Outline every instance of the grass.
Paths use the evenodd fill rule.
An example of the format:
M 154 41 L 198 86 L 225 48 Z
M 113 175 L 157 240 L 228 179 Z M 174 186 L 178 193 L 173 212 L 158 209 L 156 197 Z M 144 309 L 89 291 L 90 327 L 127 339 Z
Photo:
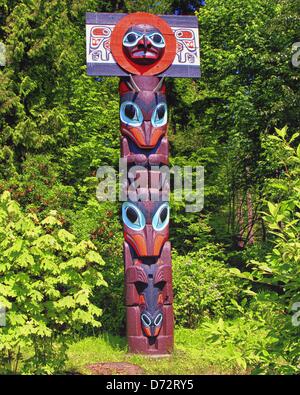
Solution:
M 200 328 L 194 330 L 181 328 L 175 329 L 175 348 L 173 354 L 166 358 L 155 358 L 143 355 L 128 354 L 126 338 L 109 334 L 104 334 L 97 336 L 74 339 L 68 350 L 68 359 L 64 368 L 58 368 L 61 374 L 92 374 L 87 365 L 116 362 L 135 364 L 141 368 L 145 374 L 159 375 L 178 374 L 203 375 L 208 374 L 212 375 L 217 374 L 225 375 L 232 374 L 244 375 L 249 374 L 259 374 L 265 366 L 272 362 L 276 366 L 280 364 L 286 364 L 286 361 L 279 361 L 277 353 L 273 349 L 272 355 L 266 350 L 271 350 L 270 345 L 276 340 L 269 336 L 269 330 L 266 325 L 244 317 L 237 317 L 230 320 L 208 320 L 202 323 Z M 33 349 L 23 350 L 18 372 L 22 371 L 23 361 L 34 355 Z M 56 353 L 52 355 L 46 368 L 57 368 L 60 363 L 54 363 L 61 352 L 57 348 Z
M 143 368 L 146 374 L 158 374 L 162 375 L 175 374 L 248 374 L 247 370 L 243 369 L 233 360 L 229 358 L 221 347 L 219 348 L 214 344 L 210 344 L 201 329 L 194 330 L 186 329 L 177 329 L 175 332 L 175 349 L 173 355 L 168 358 L 161 358 L 157 359 L 140 355 L 131 355 L 127 353 L 126 339 L 121 337 L 104 334 L 100 337 L 91 337 L 83 339 L 71 345 L 68 353 L 69 359 L 67 365 L 67 371 L 75 373 L 89 374 L 85 365 L 100 362 L 125 362 L 134 364 Z

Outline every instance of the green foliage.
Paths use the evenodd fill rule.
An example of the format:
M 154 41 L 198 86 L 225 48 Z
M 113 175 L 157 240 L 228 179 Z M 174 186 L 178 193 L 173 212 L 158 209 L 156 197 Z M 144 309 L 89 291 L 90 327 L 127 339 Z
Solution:
M 109 287 L 99 289 L 95 294 L 94 303 L 97 304 L 101 301 L 101 306 L 103 309 L 103 315 L 101 319 L 103 330 L 118 334 L 120 331 L 124 334 L 125 309 L 123 304 L 124 292 L 123 244 L 123 234 L 120 219 L 120 208 L 113 203 L 109 202 L 99 204 L 96 199 L 88 202 L 86 207 L 74 213 L 71 218 L 72 228 L 72 232 L 80 238 L 91 238 L 97 247 L 98 250 L 106 263 L 102 273 Z
M 266 201 L 268 209 L 263 215 L 271 237 L 272 248 L 266 255 L 264 260 L 256 258 L 249 261 L 251 271 L 241 273 L 235 268 L 235 272 L 239 277 L 244 278 L 256 283 L 267 284 L 279 290 L 278 306 L 284 314 L 276 321 L 276 332 L 281 334 L 275 352 L 281 355 L 286 363 L 268 368 L 278 372 L 291 373 L 298 371 L 299 348 L 298 344 L 299 328 L 292 325 L 292 318 L 291 309 L 294 303 L 298 302 L 300 298 L 299 264 L 300 260 L 299 251 L 300 217 L 299 213 L 300 189 L 299 173 L 300 155 L 300 146 L 293 147 L 292 144 L 300 134 L 294 134 L 291 138 L 287 138 L 287 128 L 276 130 L 276 135 L 269 136 L 268 140 L 273 142 L 269 145 L 265 160 L 277 158 L 277 166 L 283 169 L 277 178 L 266 180 L 265 189 L 266 198 L 271 197 L 277 201 Z
M 254 317 L 245 315 L 244 317 L 234 322 L 228 321 L 224 322 L 221 317 L 218 322 L 208 322 L 203 325 L 207 340 L 217 347 L 220 347 L 220 358 L 228 360 L 229 362 L 234 361 L 242 368 L 245 370 L 269 363 L 269 357 L 270 355 L 268 350 L 271 345 L 279 339 L 270 336 L 270 330 L 266 330 L 264 323 L 255 320 Z
M 218 371 L 240 372 L 257 366 L 261 372 L 293 373 L 298 371 L 299 330 L 291 324 L 291 307 L 299 298 L 299 150 L 296 146 L 300 121 L 300 70 L 291 66 L 291 45 L 299 40 L 299 1 L 253 0 L 210 0 L 196 12 L 200 26 L 202 79 L 196 81 L 178 78 L 167 80 L 169 109 L 169 136 L 172 165 L 205 166 L 205 207 L 201 213 L 186 213 L 184 203 L 172 202 L 170 237 L 174 250 L 174 275 L 176 325 L 201 327 L 191 336 L 182 329 L 179 336 L 185 360 L 179 352 L 172 365 L 174 371 L 182 372 L 188 359 L 200 365 L 208 361 L 218 366 Z M 66 340 L 75 334 L 82 336 L 103 330 L 119 334 L 124 332 L 122 233 L 118 203 L 98 203 L 95 197 L 97 168 L 101 165 L 117 166 L 119 154 L 118 78 L 94 79 L 86 75 L 84 18 L 86 11 L 113 12 L 149 11 L 153 13 L 171 13 L 179 6 L 184 13 L 191 13 L 189 1 L 106 1 L 53 0 L 47 1 L 3 0 L 0 5 L 0 39 L 7 47 L 7 65 L 0 69 L 0 191 L 9 190 L 22 209 L 5 194 L 2 198 L 0 234 L 1 238 L 0 301 L 8 307 L 8 326 L 1 329 L 1 358 L 8 370 L 51 372 L 60 369 L 64 360 Z M 206 361 L 188 347 L 189 342 L 201 352 L 207 342 Z M 76 316 L 76 293 L 89 288 L 89 293 L 77 297 L 81 318 Z M 100 330 L 96 320 L 100 307 L 103 312 Z M 100 260 L 93 245 L 107 264 L 99 270 Z M 208 318 L 223 318 L 208 326 Z M 148 370 L 157 374 L 156 364 Z M 169 372 L 166 363 L 161 370 Z
M 126 9 L 130 13 L 139 11 L 144 12 L 148 12 L 154 14 L 168 14 L 170 10 L 171 4 L 174 2 L 171 0 L 163 0 L 159 1 L 153 0 L 126 0 L 124 1 Z
M 273 250 L 266 257 L 266 262 L 262 264 L 261 262 L 250 262 L 257 268 L 253 275 L 267 282 L 273 284 L 279 284 L 283 292 L 281 299 L 289 313 L 294 303 L 299 302 L 300 298 L 300 273 L 299 269 L 300 257 L 299 253 L 300 249 L 300 217 L 299 213 L 300 205 L 300 145 L 293 148 L 292 143 L 300 134 L 293 134 L 292 138 L 287 140 L 287 129 L 277 130 L 276 141 L 277 145 L 283 154 L 279 159 L 279 163 L 284 167 L 285 171 L 276 181 L 271 183 L 271 186 L 279 191 L 280 200 L 277 202 L 268 201 L 268 211 L 265 215 L 265 220 L 269 229 L 274 238 L 273 242 L 274 244 Z M 298 341 L 299 333 L 299 327 L 292 327 L 292 323 L 291 316 L 288 314 L 282 326 L 282 350 L 285 357 L 290 363 L 288 372 L 298 371 L 299 355 L 300 350 Z M 268 275 L 266 280 L 265 277 L 266 270 Z M 286 372 L 288 367 L 284 367 Z
M 104 262 L 91 241 L 77 243 L 74 235 L 63 229 L 55 211 L 41 221 L 33 214 L 25 215 L 15 201 L 11 200 L 9 192 L 4 192 L 0 198 L 0 303 L 7 309 L 6 320 L 7 325 L 0 329 L 0 358 L 2 371 L 17 371 L 19 362 L 27 348 L 33 350 L 33 354 L 28 358 L 21 361 L 21 371 L 25 373 L 52 373 L 61 369 L 65 360 L 67 344 L 75 333 L 80 331 L 86 326 L 99 327 L 100 323 L 98 319 L 102 312 L 100 308 L 90 302 L 96 288 L 106 285 L 101 273 L 101 268 Z
M 300 181 L 299 177 L 300 173 L 300 145 L 294 148 L 291 144 L 300 134 L 294 134 L 292 138 L 288 141 L 286 138 L 286 128 L 281 130 L 277 130 L 277 136 L 269 136 L 269 140 L 275 141 L 276 144 L 274 148 L 278 153 L 278 163 L 284 170 L 277 179 L 268 180 L 266 187 L 266 197 L 270 195 L 277 199 L 277 202 L 267 201 L 268 211 L 264 213 L 264 219 L 272 236 L 273 248 L 271 252 L 266 256 L 266 262 L 262 263 L 252 260 L 250 263 L 258 269 L 253 274 L 263 280 L 266 273 L 269 277 L 264 280 L 272 284 L 280 284 L 284 293 L 282 296 L 290 302 L 298 301 L 300 297 L 299 266 L 300 258 L 299 252 L 300 218 L 299 212 L 300 204 Z M 276 196 L 274 191 L 278 191 Z
M 237 299 L 242 296 L 243 291 L 240 281 L 235 280 L 224 263 L 223 264 L 224 255 L 220 247 L 208 244 L 207 246 L 194 253 L 183 256 L 173 255 L 173 284 L 175 301 L 174 306 L 175 316 L 177 325 L 192 328 L 196 328 L 202 322 L 204 318 L 213 317 L 223 317 L 230 316 L 235 309 L 232 303 L 232 299 Z
M 170 228 L 170 239 L 174 248 L 178 253 L 183 255 L 193 251 L 197 251 L 208 243 L 209 243 L 213 240 L 212 233 L 212 229 L 209 224 L 209 216 L 202 214 L 186 213 L 185 201 L 173 201 L 173 196 L 171 196 L 171 208 L 172 210 Z
M 277 162 L 265 163 L 264 158 L 265 148 L 261 136 L 274 133 L 274 128 L 287 124 L 291 134 L 298 129 L 300 121 L 298 108 L 300 103 L 299 78 L 299 69 L 291 67 L 291 43 L 298 41 L 299 29 L 299 7 L 292 7 L 291 2 L 283 1 L 279 6 L 277 1 L 261 0 L 240 0 L 233 2 L 222 0 L 211 0 L 197 12 L 200 29 L 202 78 L 198 81 L 190 81 L 186 79 L 175 79 L 168 82 L 169 100 L 171 111 L 171 126 L 169 135 L 171 146 L 172 164 L 196 164 L 205 166 L 205 205 L 202 215 L 206 215 L 216 241 L 235 247 L 238 236 L 237 213 L 240 198 L 245 205 L 245 196 L 249 190 L 252 195 L 253 212 L 257 214 L 261 208 L 261 186 L 266 175 L 270 176 Z M 260 216 L 255 214 L 255 232 L 260 240 L 264 236 L 264 231 Z M 199 216 L 194 214 L 193 220 L 196 224 L 199 220 Z M 248 242 L 245 229 L 243 238 Z M 246 218 L 242 218 L 246 227 Z M 177 226 L 180 232 L 181 224 Z
M 282 305 L 277 295 L 271 292 L 258 292 L 256 296 L 252 299 L 250 303 L 244 298 L 239 305 L 235 300 L 232 301 L 239 313 L 235 319 L 225 321 L 221 318 L 217 321 L 207 321 L 202 324 L 204 335 L 208 342 L 217 349 L 219 358 L 224 361 L 224 365 L 232 363 L 236 364 L 241 368 L 254 374 L 286 372 L 287 373 L 295 372 L 295 369 L 290 369 L 289 365 L 282 352 L 281 344 L 282 334 L 278 330 L 278 326 L 281 326 L 285 319 L 282 309 Z

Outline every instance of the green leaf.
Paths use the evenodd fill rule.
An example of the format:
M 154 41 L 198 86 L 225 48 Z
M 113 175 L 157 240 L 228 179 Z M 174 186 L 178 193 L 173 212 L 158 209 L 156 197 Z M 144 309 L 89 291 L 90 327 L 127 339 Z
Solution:
M 289 142 L 290 145 L 295 139 L 297 139 L 299 137 L 300 133 L 296 132 L 298 133 L 294 133 L 291 138 Z
M 299 144 L 296 151 L 298 159 L 299 157 L 300 159 L 300 144 Z
M 62 241 L 64 242 L 73 241 L 75 240 L 75 236 L 64 229 L 60 229 L 58 232 L 58 238 Z
M 89 251 L 86 255 L 86 261 L 90 263 L 98 263 L 100 265 L 104 265 L 105 263 L 102 258 L 97 252 L 93 251 Z
M 279 129 L 275 128 L 276 133 L 283 139 L 286 137 L 287 131 L 287 126 L 283 127 L 285 128 Z
M 286 183 L 273 182 L 269 184 L 271 185 L 269 186 L 286 191 L 288 191 L 288 185 L 287 187 Z
M 53 216 L 49 216 L 47 217 L 42 221 L 41 222 L 42 225 L 48 225 L 53 226 L 55 225 L 60 226 L 63 224 L 55 217 Z
M 270 202 L 267 202 L 268 206 L 270 212 L 273 217 L 277 217 L 276 216 L 278 212 L 278 206 L 277 206 L 274 204 Z

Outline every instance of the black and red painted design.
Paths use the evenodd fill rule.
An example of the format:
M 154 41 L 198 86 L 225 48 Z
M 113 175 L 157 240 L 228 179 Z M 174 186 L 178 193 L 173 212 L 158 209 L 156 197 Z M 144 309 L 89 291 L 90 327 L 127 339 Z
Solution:
M 144 13 L 126 14 L 95 14 L 87 13 L 87 59 L 89 75 L 118 75 L 122 77 L 119 84 L 120 108 L 121 156 L 127 161 L 128 171 L 128 181 L 123 185 L 130 198 L 122 205 L 122 216 L 124 228 L 125 298 L 127 316 L 127 337 L 130 352 L 152 354 L 167 354 L 173 351 L 173 307 L 171 246 L 169 240 L 169 226 L 170 210 L 168 201 L 169 181 L 164 178 L 163 168 L 169 164 L 169 151 L 167 134 L 168 124 L 168 110 L 164 76 L 200 77 L 198 34 L 196 17 L 156 16 Z M 133 171 L 136 167 L 141 167 L 132 175 Z
M 173 348 L 173 325 L 171 247 L 168 241 L 169 233 L 169 203 L 164 201 L 161 189 L 161 178 L 159 166 L 168 163 L 167 117 L 166 88 L 163 80 L 154 76 L 136 76 L 120 81 L 120 114 L 122 155 L 128 159 L 129 173 L 131 166 L 143 163 L 144 169 L 137 175 L 146 181 L 141 183 L 143 192 L 133 201 L 123 202 L 122 213 L 124 228 L 124 250 L 128 345 L 131 352 L 135 352 L 151 354 L 161 354 L 170 353 Z M 150 48 L 146 40 L 142 39 L 138 50 L 147 52 Z M 152 164 L 156 166 L 156 171 L 152 170 Z M 151 200 L 155 194 L 156 189 L 156 200 Z
M 165 155 L 166 157 L 157 157 L 157 164 L 161 163 L 167 163 L 168 150 L 168 146 L 166 138 L 168 113 L 166 99 L 166 90 L 165 85 L 162 80 L 156 77 L 146 77 L 136 76 L 129 79 L 121 79 L 119 90 L 121 99 L 120 107 L 121 132 L 123 137 L 122 142 L 122 153 L 127 157 L 140 153 L 148 158 L 155 164 L 155 157 L 152 155 Z M 140 151 L 142 149 L 147 151 Z
M 181 77 L 200 78 L 200 57 L 198 23 L 197 16 L 183 16 L 165 15 L 157 16 L 145 13 L 124 14 L 86 13 L 86 35 L 87 71 L 88 75 L 95 76 L 103 75 L 124 77 L 130 75 L 156 75 L 160 77 Z M 145 32 L 144 39 L 152 44 L 152 49 L 148 55 L 152 62 L 144 65 L 143 58 L 145 54 L 141 55 L 134 44 L 138 44 L 141 32 Z M 134 26 L 134 34 L 130 35 L 131 30 Z M 163 36 L 163 41 L 159 41 L 159 36 Z M 122 45 L 125 38 L 125 47 Z

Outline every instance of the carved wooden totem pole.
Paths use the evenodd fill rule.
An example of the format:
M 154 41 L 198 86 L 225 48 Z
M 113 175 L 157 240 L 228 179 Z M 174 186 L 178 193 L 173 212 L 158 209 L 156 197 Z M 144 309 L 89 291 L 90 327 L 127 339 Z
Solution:
M 197 18 L 192 16 L 157 16 L 145 13 L 123 14 L 87 13 L 86 21 L 87 39 L 87 73 L 92 76 L 120 76 L 120 111 L 121 155 L 127 161 L 128 179 L 126 185 L 128 200 L 122 205 L 122 216 L 124 229 L 125 299 L 127 314 L 127 337 L 130 352 L 152 354 L 167 354 L 173 351 L 173 308 L 171 246 L 168 240 L 169 232 L 169 223 L 168 182 L 163 182 L 162 166 L 168 166 L 168 141 L 167 137 L 168 115 L 164 77 L 187 77 L 198 78 L 200 74 L 200 64 L 198 26 Z

